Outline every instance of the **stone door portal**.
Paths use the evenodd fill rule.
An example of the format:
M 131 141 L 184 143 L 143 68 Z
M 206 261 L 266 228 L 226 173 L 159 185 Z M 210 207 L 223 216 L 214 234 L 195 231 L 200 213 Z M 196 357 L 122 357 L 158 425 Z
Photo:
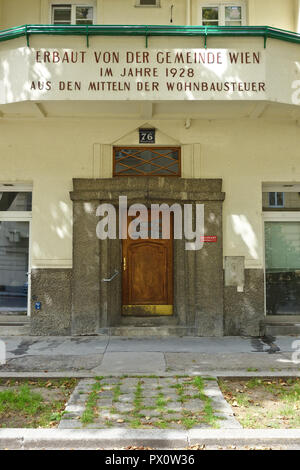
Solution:
M 225 195 L 222 191 L 222 179 L 192 179 L 163 176 L 124 176 L 119 178 L 87 179 L 74 179 L 74 190 L 71 194 L 73 205 L 73 259 L 72 282 L 72 334 L 79 335 L 111 331 L 119 332 L 121 327 L 131 327 L 136 328 L 140 326 L 173 328 L 174 333 L 202 336 L 223 336 L 224 315 L 223 304 L 222 208 Z M 159 239 L 124 240 L 119 238 L 101 240 L 96 237 L 96 230 L 99 219 L 97 212 L 98 204 L 109 203 L 115 207 L 117 219 L 119 221 L 119 195 L 127 195 L 127 207 L 140 203 L 150 210 L 153 204 L 179 204 L 184 212 L 184 204 L 190 204 L 195 215 L 197 204 L 205 204 L 205 233 L 216 237 L 217 243 L 205 243 L 202 249 L 193 251 L 186 250 L 186 239 L 173 239 L 169 240 Z M 110 283 L 102 281 L 110 278 L 117 272 Z

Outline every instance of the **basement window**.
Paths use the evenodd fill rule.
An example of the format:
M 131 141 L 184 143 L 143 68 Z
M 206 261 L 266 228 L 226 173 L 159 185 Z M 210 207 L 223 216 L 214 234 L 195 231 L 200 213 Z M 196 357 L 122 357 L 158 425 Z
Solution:
M 87 5 L 57 4 L 52 6 L 52 24 L 57 25 L 69 25 L 73 24 L 80 25 L 92 25 L 94 22 L 94 7 Z

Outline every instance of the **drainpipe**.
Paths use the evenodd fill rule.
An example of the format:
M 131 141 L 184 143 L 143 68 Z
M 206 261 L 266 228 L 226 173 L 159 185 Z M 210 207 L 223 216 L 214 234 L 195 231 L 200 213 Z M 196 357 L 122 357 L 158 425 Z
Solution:
M 186 0 L 186 26 L 190 26 L 191 24 L 191 0 Z M 299 1 L 300 3 L 300 0 Z

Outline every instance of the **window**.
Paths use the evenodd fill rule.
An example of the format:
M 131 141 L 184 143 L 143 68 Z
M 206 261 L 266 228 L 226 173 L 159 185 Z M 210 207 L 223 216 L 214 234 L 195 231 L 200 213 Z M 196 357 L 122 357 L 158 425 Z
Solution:
M 242 7 L 240 6 L 225 6 L 225 26 L 241 26 L 242 24 Z
M 202 25 L 207 26 L 241 26 L 245 24 L 245 10 L 244 5 L 240 4 L 230 4 L 214 4 L 210 5 L 202 6 L 201 11 L 201 21 Z
M 114 149 L 114 176 L 180 176 L 180 148 L 168 148 L 164 147 L 160 148 L 156 147 L 151 148 L 139 147 L 119 147 Z
M 219 24 L 219 7 L 203 7 L 202 10 L 202 25 L 214 26 L 214 25 L 218 26 Z
M 83 25 L 89 25 L 93 24 L 94 12 L 94 7 L 87 5 L 82 5 L 60 4 L 52 5 L 52 24 L 57 25 L 68 25 L 72 24 Z
M 16 314 L 29 312 L 30 302 L 29 303 L 30 281 L 30 258 L 29 254 L 30 248 L 30 231 L 32 203 L 32 197 L 31 188 L 26 185 L 0 184 L 0 313 L 12 313 Z
M 265 221 L 265 269 L 266 291 L 266 313 L 269 315 L 299 315 L 300 311 L 300 227 L 299 216 L 294 216 L 286 217 L 286 220 L 274 220 L 269 216 Z
M 148 6 L 159 7 L 160 5 L 160 0 L 136 0 L 136 6 Z
M 282 192 L 269 192 L 269 207 L 284 207 L 284 193 Z

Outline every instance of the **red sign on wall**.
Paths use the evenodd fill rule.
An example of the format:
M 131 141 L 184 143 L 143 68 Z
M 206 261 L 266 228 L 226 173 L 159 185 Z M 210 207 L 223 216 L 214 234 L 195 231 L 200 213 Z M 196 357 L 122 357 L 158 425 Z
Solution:
M 203 236 L 205 237 L 201 237 L 201 241 L 212 243 L 213 242 L 217 242 L 217 236 Z

